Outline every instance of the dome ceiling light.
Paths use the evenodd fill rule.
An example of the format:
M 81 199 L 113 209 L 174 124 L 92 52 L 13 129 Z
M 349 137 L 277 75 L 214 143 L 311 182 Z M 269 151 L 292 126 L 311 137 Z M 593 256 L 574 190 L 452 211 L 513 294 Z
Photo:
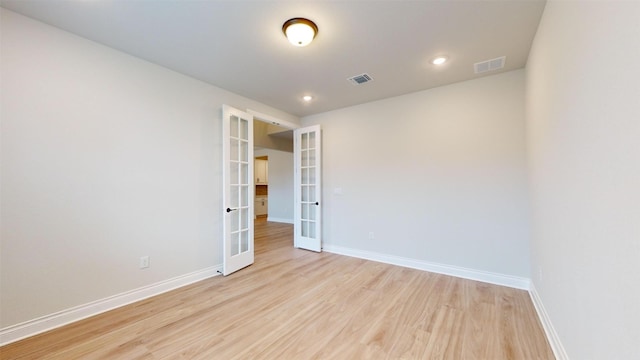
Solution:
M 291 43 L 295 46 L 303 47 L 308 45 L 314 39 L 318 32 L 318 28 L 315 23 L 310 20 L 303 18 L 293 18 L 288 20 L 283 24 L 282 31 Z

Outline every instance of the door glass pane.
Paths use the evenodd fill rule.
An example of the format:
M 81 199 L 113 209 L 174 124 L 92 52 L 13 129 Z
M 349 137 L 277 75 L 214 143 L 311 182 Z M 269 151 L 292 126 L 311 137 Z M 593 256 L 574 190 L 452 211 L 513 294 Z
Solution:
M 248 223 L 248 218 L 249 209 L 247 208 L 243 208 L 239 210 L 240 214 L 241 222 L 241 229 L 244 230 L 248 229 L 249 224 Z
M 238 137 L 238 133 L 239 119 L 237 116 L 231 115 L 230 120 L 230 136 L 236 138 Z
M 237 208 L 239 205 L 239 199 L 240 195 L 239 192 L 239 188 L 236 186 L 230 186 L 230 191 L 229 206 L 232 208 Z
M 308 153 L 308 166 L 314 166 L 316 165 L 315 160 L 315 150 L 309 150 Z
M 235 162 L 230 162 L 230 166 L 229 164 L 230 170 L 230 185 L 234 185 L 238 184 L 239 172 L 239 164 Z
M 239 160 L 239 144 L 237 140 L 230 139 L 230 154 L 229 156 L 231 161 L 235 161 Z
M 302 177 L 301 180 L 301 184 L 309 184 L 309 170 L 306 168 L 302 169 L 301 170 Z
M 241 181 L 240 184 L 244 185 L 248 185 L 249 183 L 249 164 L 245 163 L 239 165 L 241 169 L 240 180 Z
M 303 150 L 308 148 L 307 133 L 303 133 L 302 135 L 301 133 L 301 149 Z
M 308 169 L 309 173 L 309 184 L 313 184 L 312 185 L 316 183 L 315 178 L 316 173 L 316 169 L 315 167 L 311 167 Z
M 301 236 L 306 237 L 307 237 L 308 233 L 308 222 L 303 220 L 301 222 Z
M 241 206 L 248 206 L 249 200 L 249 187 L 247 186 L 242 186 L 240 192 L 241 190 L 240 198 L 241 196 L 240 204 L 241 202 Z
M 302 186 L 301 189 L 301 201 L 306 202 L 304 201 L 308 201 L 308 187 L 306 186 Z
M 231 233 L 230 248 L 231 256 L 237 255 L 239 252 L 239 233 L 237 232 L 233 232 L 235 233 Z
M 239 159 L 244 162 L 248 162 L 248 142 L 246 141 L 242 141 L 240 147 L 240 154 Z
M 240 138 L 244 140 L 248 140 L 249 136 L 248 131 L 248 126 L 249 122 L 247 120 L 243 119 L 241 121 L 241 131 Z
M 311 149 L 316 147 L 315 144 L 315 132 L 311 132 L 310 134 L 309 132 L 309 148 Z
M 239 229 L 239 218 L 237 212 L 238 211 L 234 211 L 230 213 L 229 212 L 231 226 L 230 226 L 232 234 L 238 231 Z
M 315 203 L 317 201 L 316 197 L 315 186 L 308 186 L 308 201 L 311 202 Z
M 311 203 L 313 204 L 309 205 L 309 214 L 308 219 L 311 220 L 316 220 L 316 211 L 317 205 L 316 207 L 315 203 Z
M 309 166 L 309 152 L 306 150 L 302 150 L 301 153 L 301 165 L 302 167 L 306 167 Z
M 249 231 L 247 230 L 241 232 L 240 251 L 242 253 L 248 251 L 249 237 L 248 238 Z
M 310 205 L 302 203 L 304 204 L 301 204 L 302 209 L 301 210 L 301 219 L 309 219 L 309 206 Z
M 316 229 L 315 224 L 315 222 L 309 222 L 309 233 L 308 237 L 314 239 L 316 238 L 315 229 Z

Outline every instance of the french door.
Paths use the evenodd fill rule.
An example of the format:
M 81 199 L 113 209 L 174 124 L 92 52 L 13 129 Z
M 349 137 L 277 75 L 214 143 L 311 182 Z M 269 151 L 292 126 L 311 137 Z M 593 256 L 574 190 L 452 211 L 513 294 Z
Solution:
M 227 275 L 252 264 L 254 260 L 254 228 L 253 219 L 254 193 L 252 189 L 253 181 L 253 116 L 249 114 L 223 104 L 223 219 L 223 231 L 224 235 L 223 248 L 223 275 Z
M 295 201 L 294 242 L 294 247 L 320 252 L 322 248 L 321 243 L 321 132 L 319 124 L 311 127 L 299 128 L 294 131 L 294 179 L 295 192 L 294 197 Z

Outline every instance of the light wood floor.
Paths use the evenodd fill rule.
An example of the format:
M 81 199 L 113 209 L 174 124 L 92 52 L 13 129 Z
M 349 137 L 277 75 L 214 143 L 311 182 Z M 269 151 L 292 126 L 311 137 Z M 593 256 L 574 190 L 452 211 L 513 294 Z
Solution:
M 528 294 L 523 291 L 327 253 L 314 253 L 292 248 L 292 225 L 263 222 L 256 222 L 256 264 L 227 277 L 219 276 L 0 348 L 1 359 L 492 359 L 554 359 Z

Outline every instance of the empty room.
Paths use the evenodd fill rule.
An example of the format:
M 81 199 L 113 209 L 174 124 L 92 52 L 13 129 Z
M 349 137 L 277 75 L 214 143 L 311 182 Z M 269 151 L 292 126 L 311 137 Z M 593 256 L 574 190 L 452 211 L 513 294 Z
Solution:
M 497 1 L 234 1 L 0 0 L 0 359 L 640 359 L 640 1 L 501 0 Z

